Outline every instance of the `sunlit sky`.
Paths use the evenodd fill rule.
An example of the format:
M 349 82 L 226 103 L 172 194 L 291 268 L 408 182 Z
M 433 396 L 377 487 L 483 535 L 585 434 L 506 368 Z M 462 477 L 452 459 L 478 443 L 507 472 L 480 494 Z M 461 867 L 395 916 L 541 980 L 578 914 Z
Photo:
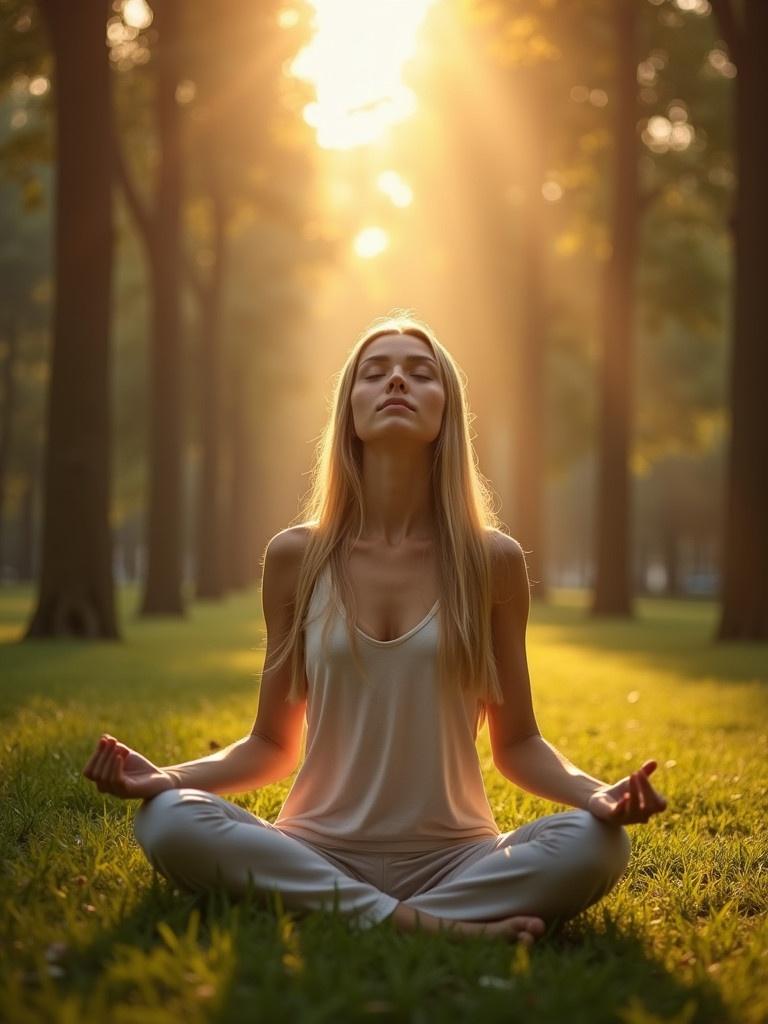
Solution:
M 415 108 L 415 96 L 402 80 L 403 67 L 416 52 L 419 29 L 433 0 L 310 0 L 314 13 L 314 35 L 310 43 L 298 54 L 291 67 L 292 74 L 315 85 L 316 100 L 305 109 L 305 118 L 316 130 L 318 144 L 324 148 L 347 149 L 373 142 L 390 126 L 408 117 Z

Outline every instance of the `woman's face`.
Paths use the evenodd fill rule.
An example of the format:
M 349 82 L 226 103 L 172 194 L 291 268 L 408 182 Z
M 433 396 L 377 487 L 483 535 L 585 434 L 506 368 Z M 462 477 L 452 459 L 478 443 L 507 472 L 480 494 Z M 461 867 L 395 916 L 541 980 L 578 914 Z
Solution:
M 439 435 L 445 404 L 445 395 L 438 366 L 430 346 L 423 339 L 405 334 L 394 333 L 377 337 L 364 348 L 359 357 L 351 394 L 351 406 L 355 433 L 364 442 L 393 437 L 431 443 Z M 393 400 L 400 404 L 387 404 Z

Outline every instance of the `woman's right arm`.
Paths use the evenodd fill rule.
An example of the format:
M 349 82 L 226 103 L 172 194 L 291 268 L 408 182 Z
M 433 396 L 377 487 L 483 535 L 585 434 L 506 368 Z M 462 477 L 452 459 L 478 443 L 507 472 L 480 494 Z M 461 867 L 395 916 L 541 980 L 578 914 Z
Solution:
M 290 704 L 286 701 L 290 683 L 288 659 L 278 668 L 273 668 L 274 652 L 288 632 L 292 621 L 299 568 L 307 538 L 304 528 L 298 527 L 283 531 L 271 539 L 266 549 L 262 585 L 262 604 L 267 633 L 267 647 L 262 675 L 256 719 L 250 735 L 209 756 L 163 769 L 173 778 L 175 788 L 190 787 L 217 793 L 234 793 L 257 788 L 286 777 L 294 770 L 299 760 L 305 700 Z
M 306 700 L 288 704 L 286 699 L 290 685 L 290 660 L 274 668 L 274 652 L 287 634 L 292 621 L 299 569 L 308 538 L 307 527 L 295 527 L 281 532 L 271 539 L 266 549 L 262 585 L 262 602 L 267 634 L 267 644 L 256 719 L 250 734 L 209 756 L 159 769 L 142 756 L 110 736 L 103 736 L 83 773 L 95 783 L 100 791 L 127 798 L 148 798 L 168 788 L 195 788 L 214 793 L 235 793 L 260 787 L 289 775 L 298 764 Z

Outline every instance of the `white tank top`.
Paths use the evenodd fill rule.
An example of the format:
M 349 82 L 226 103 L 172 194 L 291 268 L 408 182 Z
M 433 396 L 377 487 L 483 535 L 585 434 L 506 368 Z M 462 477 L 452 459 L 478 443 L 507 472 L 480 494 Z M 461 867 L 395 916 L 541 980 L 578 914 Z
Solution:
M 363 679 L 353 660 L 346 632 L 345 614 L 330 585 L 330 569 L 327 565 L 319 576 L 310 601 L 305 629 L 306 674 L 308 680 L 305 757 L 292 787 L 274 823 L 285 831 L 327 847 L 377 851 L 421 851 L 496 836 L 500 833 L 486 796 L 475 744 L 479 709 L 478 700 L 456 686 L 440 692 L 437 677 L 439 600 L 417 626 L 390 642 L 374 639 L 357 628 L 359 653 L 369 678 Z M 328 635 L 326 654 L 320 649 L 324 609 L 330 599 L 333 618 Z

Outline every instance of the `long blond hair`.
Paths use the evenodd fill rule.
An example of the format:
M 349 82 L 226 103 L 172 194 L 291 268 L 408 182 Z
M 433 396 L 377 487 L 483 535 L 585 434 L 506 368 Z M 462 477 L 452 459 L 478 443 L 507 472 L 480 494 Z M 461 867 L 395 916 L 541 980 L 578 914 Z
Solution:
M 363 528 L 362 443 L 354 432 L 350 397 L 362 349 L 379 336 L 395 333 L 410 335 L 427 342 L 438 364 L 446 399 L 440 433 L 433 443 L 432 490 L 435 517 L 440 589 L 441 636 L 438 657 L 438 674 L 443 685 L 458 685 L 478 696 L 480 725 L 484 719 L 486 703 L 503 703 L 493 651 L 491 628 L 492 589 L 489 544 L 492 529 L 499 529 L 499 519 L 492 505 L 492 493 L 480 471 L 471 438 L 465 375 L 426 323 L 402 311 L 375 320 L 357 339 L 335 379 L 331 411 L 319 441 L 309 490 L 296 524 L 310 527 L 310 537 L 299 573 L 292 626 L 275 654 L 274 667 L 291 658 L 291 683 L 288 700 L 300 700 L 305 694 L 304 625 L 314 584 L 326 565 L 330 565 L 331 583 L 342 607 L 347 610 L 347 629 L 353 655 L 360 666 L 355 601 L 345 570 L 351 550 Z

